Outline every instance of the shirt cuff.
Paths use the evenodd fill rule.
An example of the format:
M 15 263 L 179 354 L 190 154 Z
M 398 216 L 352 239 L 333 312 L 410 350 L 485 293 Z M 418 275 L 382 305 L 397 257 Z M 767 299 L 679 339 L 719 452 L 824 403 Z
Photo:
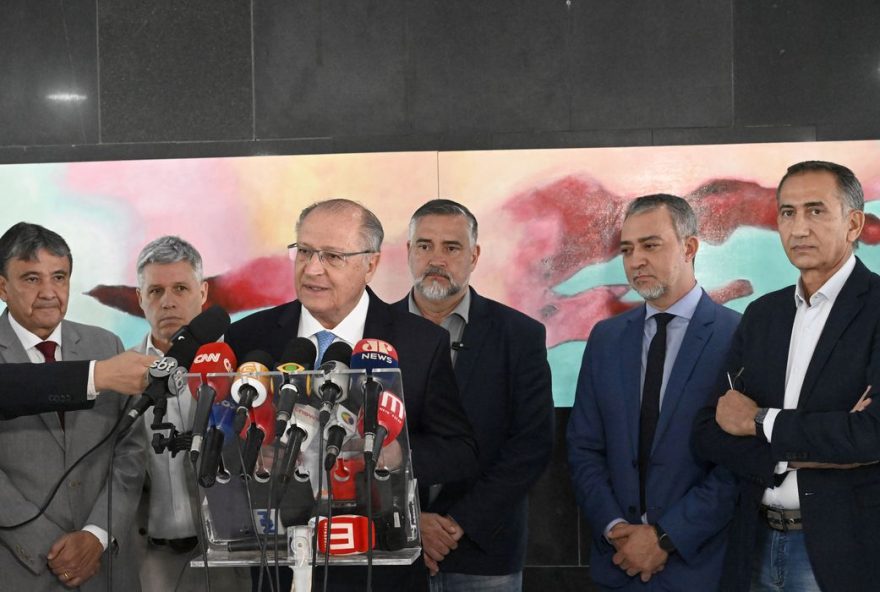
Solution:
M 88 377 L 87 394 L 88 400 L 93 400 L 97 397 L 98 393 L 95 387 L 95 381 L 94 379 L 96 360 L 90 361 Z
M 90 524 L 83 527 L 82 531 L 88 532 L 94 535 L 100 542 L 104 550 L 106 550 L 108 545 L 108 535 L 106 531 L 94 525 Z
M 782 409 L 770 408 L 767 412 L 762 425 L 763 432 L 767 442 L 771 442 L 771 437 L 775 420 Z
M 618 518 L 611 521 L 606 527 L 603 533 L 603 535 L 608 543 L 611 544 L 611 540 L 609 539 L 609 535 L 612 529 L 618 524 L 623 523 L 627 523 L 627 521 L 621 518 Z

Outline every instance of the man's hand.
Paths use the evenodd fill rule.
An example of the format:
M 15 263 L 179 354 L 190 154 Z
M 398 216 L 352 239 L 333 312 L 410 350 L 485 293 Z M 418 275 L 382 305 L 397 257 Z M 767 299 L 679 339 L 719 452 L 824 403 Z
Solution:
M 421 512 L 420 530 L 425 561 L 431 576 L 435 575 L 439 570 L 439 564 L 451 550 L 457 548 L 457 542 L 464 535 L 463 530 L 450 516 L 443 516 L 435 513 Z
M 57 539 L 51 547 L 47 556 L 48 566 L 64 585 L 70 588 L 77 588 L 90 579 L 100 570 L 101 558 L 104 550 L 102 544 L 92 533 L 85 531 L 77 531 L 70 533 L 66 533 Z
M 94 376 L 95 388 L 99 391 L 110 390 L 129 395 L 141 395 L 146 387 L 148 378 L 147 369 L 158 357 L 144 355 L 131 351 L 127 351 L 105 360 L 97 361 L 95 365 Z
M 629 524 L 625 522 L 616 523 L 609 532 L 607 537 L 614 547 L 616 551 L 620 551 L 623 545 L 626 541 L 627 537 L 619 527 L 625 526 L 629 526 Z
M 640 575 L 640 579 L 644 582 L 648 582 L 654 574 L 663 569 L 668 557 L 668 553 L 659 547 L 658 539 L 653 526 L 641 524 L 637 525 L 620 523 L 609 534 L 609 539 L 615 540 L 626 539 L 613 557 L 613 562 L 630 576 Z
M 736 390 L 731 389 L 719 398 L 716 409 L 716 422 L 727 433 L 736 436 L 756 436 L 755 418 L 759 407 L 753 400 Z

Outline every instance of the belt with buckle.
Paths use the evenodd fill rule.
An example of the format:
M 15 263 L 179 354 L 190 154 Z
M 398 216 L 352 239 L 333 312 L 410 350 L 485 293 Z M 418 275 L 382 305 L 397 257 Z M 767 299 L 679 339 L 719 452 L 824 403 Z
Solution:
M 760 508 L 760 514 L 766 521 L 770 528 L 779 531 L 803 530 L 803 526 L 800 510 L 790 510 L 770 507 L 762 505 Z

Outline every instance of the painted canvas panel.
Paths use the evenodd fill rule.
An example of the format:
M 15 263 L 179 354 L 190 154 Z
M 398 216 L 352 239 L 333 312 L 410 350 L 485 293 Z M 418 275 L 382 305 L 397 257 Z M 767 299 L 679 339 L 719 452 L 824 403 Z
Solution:
M 698 280 L 713 296 L 740 311 L 756 296 L 791 283 L 797 278 L 780 247 L 775 231 L 775 186 L 788 165 L 804 159 L 829 159 L 850 166 L 864 183 L 869 217 L 859 254 L 869 267 L 879 270 L 880 212 L 880 142 L 817 143 L 470 152 L 362 154 L 80 163 L 0 166 L 3 191 L 2 229 L 20 220 L 40 223 L 62 234 L 72 246 L 74 261 L 69 318 L 106 327 L 120 335 L 128 347 L 135 344 L 147 330 L 134 293 L 136 256 L 145 243 L 161 234 L 179 234 L 201 250 L 210 284 L 209 300 L 225 307 L 235 317 L 294 298 L 292 270 L 285 246 L 294 240 L 295 217 L 305 205 L 331 196 L 357 199 L 377 213 L 385 225 L 386 239 L 379 271 L 372 285 L 386 301 L 401 298 L 410 286 L 406 260 L 407 221 L 412 211 L 428 198 L 449 197 L 468 205 L 479 219 L 483 253 L 471 283 L 482 293 L 522 310 L 547 325 L 556 405 L 570 406 L 585 340 L 595 322 L 639 304 L 638 297 L 628 289 L 618 253 L 619 229 L 627 202 L 640 195 L 665 191 L 687 197 L 698 213 L 703 241 L 696 263 Z

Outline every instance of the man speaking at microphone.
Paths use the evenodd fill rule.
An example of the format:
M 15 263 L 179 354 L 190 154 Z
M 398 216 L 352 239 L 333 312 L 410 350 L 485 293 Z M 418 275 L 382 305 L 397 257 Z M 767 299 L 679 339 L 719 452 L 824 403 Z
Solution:
M 107 586 L 107 567 L 102 565 L 105 550 L 113 546 L 113 582 L 121 590 L 139 590 L 134 556 L 128 535 L 143 480 L 143 434 L 135 431 L 118 443 L 113 436 L 66 476 L 43 514 L 20 528 L 0 531 L 0 569 L 4 589 L 43 592 L 84 586 L 97 590 Z M 0 360 L 4 363 L 45 363 L 108 358 L 122 351 L 120 339 L 105 330 L 64 320 L 69 294 L 72 259 L 68 245 L 58 234 L 38 225 L 21 222 L 11 227 L 0 239 L 0 296 L 8 308 L 0 318 Z M 75 413 L 48 413 L 0 421 L 0 525 L 14 525 L 36 516 L 49 491 L 72 464 L 112 431 L 129 398 L 106 392 L 96 398 L 92 409 Z M 112 533 L 108 533 L 108 468 L 112 478 Z
M 343 198 L 315 203 L 303 210 L 296 225 L 297 242 L 289 246 L 295 268 L 295 284 L 298 300 L 269 310 L 258 312 L 232 325 L 227 336 L 238 357 L 253 349 L 262 349 L 277 358 L 290 340 L 298 336 L 313 338 L 318 346 L 318 362 L 332 341 L 341 340 L 353 345 L 365 337 L 387 341 L 397 349 L 404 393 L 414 473 L 421 486 L 453 482 L 474 475 L 477 470 L 476 445 L 472 429 L 462 407 L 450 361 L 448 334 L 434 324 L 393 308 L 378 298 L 367 286 L 377 270 L 384 233 L 381 223 L 373 213 L 358 203 Z M 424 585 L 421 571 L 415 563 L 412 569 L 381 567 L 373 568 L 373 590 L 412 590 Z M 329 582 L 334 589 L 362 589 L 365 584 L 365 569 L 343 567 L 331 570 Z
M 477 220 L 465 206 L 451 200 L 439 199 L 427 202 L 414 212 L 409 225 L 408 260 L 414 286 L 408 297 L 395 304 L 395 308 L 427 318 L 449 330 L 456 378 L 465 410 L 474 427 L 479 447 L 480 473 L 472 479 L 434 489 L 429 507 L 423 507 L 420 525 L 425 561 L 431 573 L 430 587 L 433 592 L 461 592 L 473 590 L 521 591 L 526 548 L 528 511 L 527 494 L 547 466 L 553 445 L 554 425 L 550 367 L 547 361 L 545 330 L 540 323 L 515 310 L 479 295 L 468 283 L 480 255 Z

